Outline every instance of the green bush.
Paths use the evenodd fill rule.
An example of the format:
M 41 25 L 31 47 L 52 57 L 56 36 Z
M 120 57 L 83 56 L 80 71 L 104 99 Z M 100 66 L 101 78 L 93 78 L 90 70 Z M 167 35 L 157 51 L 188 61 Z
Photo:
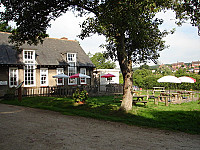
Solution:
M 80 92 L 80 90 L 78 87 L 75 92 L 73 94 L 73 98 L 75 101 L 76 102 L 85 102 L 86 99 L 87 101 L 88 95 L 88 94 L 86 90 L 84 90 Z
M 15 92 L 16 88 L 9 88 L 6 93 L 5 95 L 4 93 L 4 99 L 7 100 L 14 99 L 15 97 Z

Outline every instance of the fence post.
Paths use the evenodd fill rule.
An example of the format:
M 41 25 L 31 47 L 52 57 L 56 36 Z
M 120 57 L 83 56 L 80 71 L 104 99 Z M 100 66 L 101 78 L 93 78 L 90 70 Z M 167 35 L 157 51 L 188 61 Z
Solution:
M 165 97 L 165 106 L 168 106 L 168 99 L 169 98 Z

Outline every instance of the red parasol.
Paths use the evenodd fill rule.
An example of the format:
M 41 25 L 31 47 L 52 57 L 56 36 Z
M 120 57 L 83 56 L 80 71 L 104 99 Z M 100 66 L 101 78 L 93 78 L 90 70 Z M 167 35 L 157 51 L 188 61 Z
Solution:
M 195 83 L 196 81 L 197 80 L 191 77 L 183 76 L 184 77 L 180 77 L 178 78 L 182 81 L 180 82 L 191 83 Z
M 107 73 L 109 74 L 102 75 L 101 78 L 106 78 L 115 77 L 117 76 Z
M 109 83 L 110 85 L 110 80 L 113 80 L 110 78 L 115 77 L 117 76 L 107 73 L 109 74 L 102 75 L 101 78 L 107 78 L 108 81 L 109 79 Z

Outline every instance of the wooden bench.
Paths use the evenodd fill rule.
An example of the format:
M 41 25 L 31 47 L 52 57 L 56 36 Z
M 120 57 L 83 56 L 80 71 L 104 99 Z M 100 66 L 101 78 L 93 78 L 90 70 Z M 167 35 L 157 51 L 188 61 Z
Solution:
M 139 101 L 133 100 L 133 104 L 136 105 L 136 103 L 144 103 L 145 106 L 147 102 L 148 101 Z
M 172 101 L 169 99 L 173 98 L 169 96 L 158 96 L 158 101 L 164 101 L 165 102 L 165 106 L 168 106 L 168 102 Z
M 155 92 L 165 92 L 165 88 L 163 87 L 153 87 L 153 94 L 155 94 Z

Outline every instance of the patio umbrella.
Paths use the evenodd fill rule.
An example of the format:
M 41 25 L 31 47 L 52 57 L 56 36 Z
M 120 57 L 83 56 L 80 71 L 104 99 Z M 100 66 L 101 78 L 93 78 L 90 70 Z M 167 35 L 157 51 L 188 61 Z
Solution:
M 117 77 L 115 75 L 108 73 L 109 74 L 102 75 L 101 78 L 106 78 Z M 109 79 L 109 83 L 110 85 L 110 81 Z
M 115 77 L 117 76 L 107 73 L 109 74 L 102 75 L 101 78 L 106 78 Z
M 180 82 L 191 83 L 195 83 L 196 81 L 197 80 L 191 77 L 183 76 L 178 78 L 182 81 Z
M 59 78 L 69 78 L 69 76 L 64 74 L 60 74 L 52 76 L 54 78 L 58 78 L 59 81 Z M 63 81 L 62 84 L 63 86 Z
M 161 82 L 174 83 L 181 83 L 181 80 L 178 78 L 174 76 L 164 76 L 162 77 L 156 81 L 160 83 Z
M 64 74 L 60 74 L 52 76 L 54 78 L 69 78 L 69 76 Z
M 77 74 L 73 74 L 75 75 L 70 76 L 70 78 L 90 78 L 90 76 L 79 73 Z
M 156 81 L 160 83 L 162 82 L 165 83 L 181 83 L 180 79 L 174 76 L 164 76 L 162 77 Z M 169 94 L 170 92 L 170 87 L 169 89 Z

